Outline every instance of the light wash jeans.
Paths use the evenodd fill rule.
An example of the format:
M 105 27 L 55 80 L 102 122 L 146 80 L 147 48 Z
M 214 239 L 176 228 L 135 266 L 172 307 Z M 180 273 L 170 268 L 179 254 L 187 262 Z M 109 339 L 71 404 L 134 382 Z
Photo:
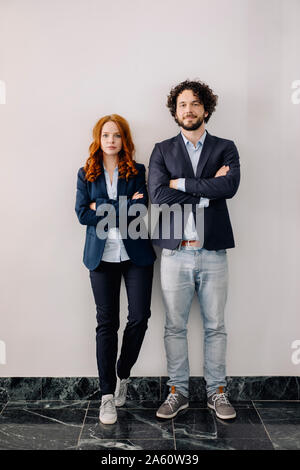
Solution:
M 189 397 L 189 369 L 187 335 L 187 325 L 189 313 L 195 290 L 197 294 L 203 319 L 204 335 L 204 376 L 206 383 L 207 396 L 212 395 L 220 385 L 226 387 L 226 369 L 225 362 L 227 334 L 225 330 L 224 319 L 224 312 L 227 298 L 228 284 L 228 276 L 227 253 L 225 249 L 212 251 L 201 248 L 180 245 L 175 250 L 163 249 L 161 257 L 161 283 L 163 298 L 166 310 L 164 341 L 166 353 L 169 379 L 167 383 L 170 387 L 174 385 L 184 396 Z

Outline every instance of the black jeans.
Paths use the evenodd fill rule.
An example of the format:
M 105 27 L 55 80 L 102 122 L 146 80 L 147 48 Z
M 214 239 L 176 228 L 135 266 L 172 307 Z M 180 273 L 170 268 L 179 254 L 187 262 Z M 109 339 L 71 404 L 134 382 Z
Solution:
M 102 394 L 113 394 L 115 391 L 117 378 L 116 373 L 120 379 L 129 378 L 131 369 L 137 360 L 147 327 L 148 319 L 152 313 L 150 309 L 153 274 L 153 265 L 147 266 L 137 266 L 130 260 L 115 263 L 102 261 L 95 270 L 90 270 L 90 278 L 96 305 L 97 318 L 96 337 L 96 350 L 100 387 Z M 120 323 L 119 315 L 120 305 L 120 291 L 122 274 L 124 278 L 128 300 L 128 320 L 124 332 L 120 356 L 116 364 L 118 348 L 118 331 Z

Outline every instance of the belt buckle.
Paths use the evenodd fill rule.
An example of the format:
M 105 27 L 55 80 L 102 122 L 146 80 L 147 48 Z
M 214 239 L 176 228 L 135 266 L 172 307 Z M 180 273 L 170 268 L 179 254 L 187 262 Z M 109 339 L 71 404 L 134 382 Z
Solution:
M 180 250 L 182 246 L 187 246 L 187 247 L 191 246 L 190 244 L 190 240 L 188 240 L 182 239 L 180 243 L 179 249 L 180 247 Z M 184 241 L 184 245 L 183 243 Z

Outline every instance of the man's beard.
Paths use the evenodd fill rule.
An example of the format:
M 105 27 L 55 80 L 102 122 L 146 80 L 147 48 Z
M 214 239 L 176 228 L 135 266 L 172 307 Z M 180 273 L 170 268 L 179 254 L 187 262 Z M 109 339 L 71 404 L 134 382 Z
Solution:
M 175 118 L 176 123 L 181 127 L 186 130 L 189 131 L 197 130 L 202 124 L 204 120 L 204 116 L 200 117 L 199 118 L 195 123 L 188 124 L 184 124 L 184 122 L 180 120 L 176 117 Z

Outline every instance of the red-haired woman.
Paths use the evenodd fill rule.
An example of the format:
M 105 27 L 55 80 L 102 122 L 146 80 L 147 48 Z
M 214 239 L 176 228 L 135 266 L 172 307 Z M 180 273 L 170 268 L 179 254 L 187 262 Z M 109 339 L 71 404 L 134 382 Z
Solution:
M 103 424 L 113 424 L 117 419 L 116 406 L 122 406 L 125 402 L 130 372 L 138 357 L 147 327 L 147 323 L 151 313 L 150 309 L 153 273 L 153 266 L 156 256 L 147 232 L 145 236 L 130 238 L 129 231 L 119 225 L 122 210 L 126 210 L 127 226 L 138 216 L 131 216 L 129 210 L 136 202 L 148 207 L 148 196 L 145 178 L 145 166 L 133 160 L 134 147 L 129 126 L 126 120 L 117 114 L 101 117 L 93 129 L 93 141 L 89 148 L 90 154 L 84 167 L 80 168 L 77 175 L 76 212 L 80 223 L 87 226 L 83 262 L 88 269 L 96 306 L 97 317 L 96 338 L 96 349 L 100 388 L 102 395 L 99 418 Z M 120 355 L 117 362 L 120 294 L 121 279 L 123 275 L 128 299 L 128 321 L 124 331 Z M 105 227 L 106 234 L 99 236 L 99 224 L 96 232 L 96 226 L 108 214 L 103 210 L 111 207 L 115 215 L 114 224 L 110 220 L 109 227 Z M 110 204 L 102 208 L 104 214 L 98 215 L 98 205 Z M 118 395 L 114 396 L 118 379 Z M 123 196 L 123 201 L 119 200 L 119 196 Z M 142 229 L 139 233 L 145 233 Z

